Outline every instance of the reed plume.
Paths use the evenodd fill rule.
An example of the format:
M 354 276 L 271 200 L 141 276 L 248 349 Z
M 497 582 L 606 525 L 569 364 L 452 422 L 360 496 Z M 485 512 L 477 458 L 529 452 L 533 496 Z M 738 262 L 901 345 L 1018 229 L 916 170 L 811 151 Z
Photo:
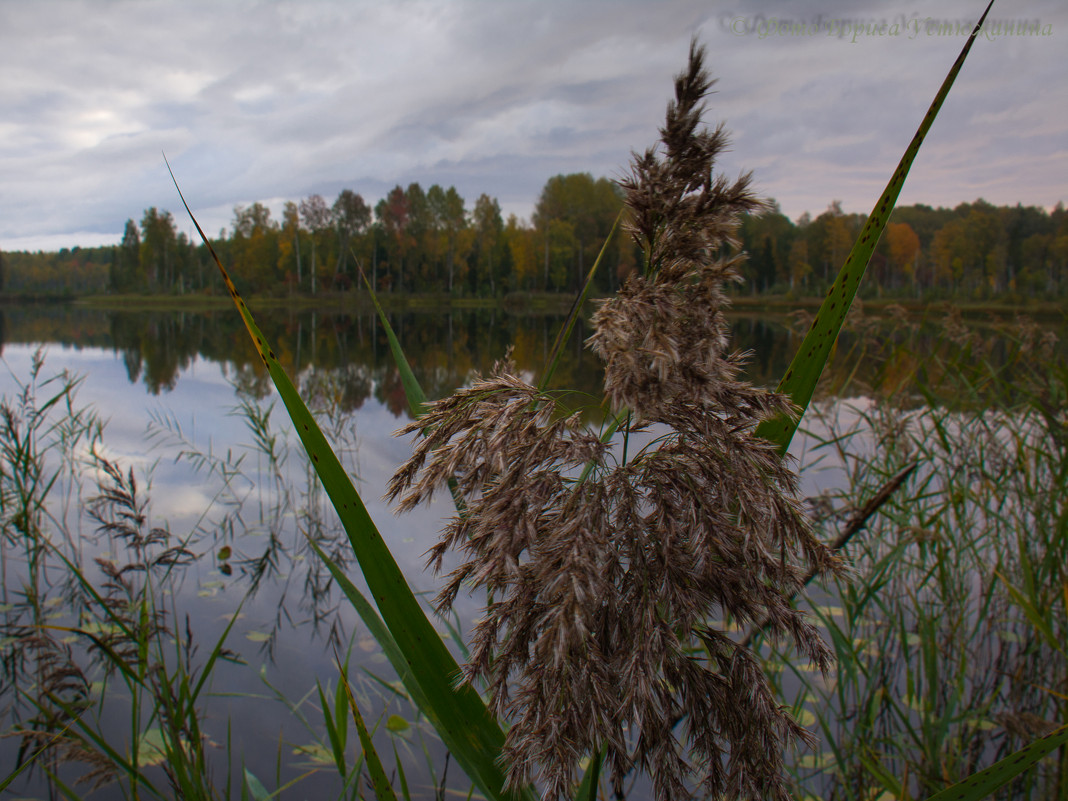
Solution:
M 510 722 L 504 750 L 512 787 L 536 780 L 546 800 L 571 797 L 583 757 L 602 754 L 617 794 L 634 769 L 649 774 L 658 801 L 691 798 L 696 788 L 716 797 L 759 800 L 790 798 L 782 771 L 784 746 L 812 738 L 777 701 L 756 657 L 711 623 L 728 615 L 738 623 L 766 623 L 771 634 L 789 636 L 798 652 L 826 670 L 832 656 L 816 630 L 788 601 L 810 571 L 839 570 L 837 557 L 815 538 L 796 498 L 797 477 L 773 446 L 752 435 L 760 420 L 792 409 L 788 399 L 737 380 L 746 355 L 730 352 L 723 283 L 739 279 L 743 258 L 734 251 L 738 214 L 765 207 L 750 190 L 748 174 L 733 183 L 713 174 L 715 159 L 727 143 L 722 125 L 709 133 L 700 126 L 704 98 L 711 85 L 703 66 L 704 50 L 693 44 L 661 132 L 662 146 L 634 156 L 631 175 L 623 183 L 631 234 L 645 252 L 645 268 L 597 310 L 589 346 L 605 361 L 605 393 L 630 430 L 653 422 L 664 430 L 655 443 L 624 460 L 553 396 L 526 383 L 509 361 L 438 403 L 400 433 L 420 433 L 412 456 L 390 481 L 389 498 L 408 510 L 451 481 L 462 506 L 430 553 L 430 563 L 439 571 L 448 550 L 463 555 L 436 601 L 446 611 L 465 585 L 484 589 L 491 601 L 475 626 L 464 681 L 485 680 L 493 712 Z

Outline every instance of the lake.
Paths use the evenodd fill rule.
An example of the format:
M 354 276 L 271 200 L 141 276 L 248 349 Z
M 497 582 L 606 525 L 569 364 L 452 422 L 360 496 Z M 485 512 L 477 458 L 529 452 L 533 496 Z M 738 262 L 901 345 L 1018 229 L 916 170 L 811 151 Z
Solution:
M 167 627 L 200 665 L 241 607 L 225 643 L 233 659 L 215 664 L 204 700 L 204 729 L 222 777 L 228 753 L 237 777 L 242 766 L 271 789 L 302 776 L 292 797 L 336 797 L 341 789 L 319 707 L 316 680 L 332 693 L 337 684 L 336 654 L 350 662 L 349 673 L 369 721 L 380 721 L 383 754 L 396 747 L 409 768 L 414 797 L 431 797 L 431 784 L 443 781 L 457 793 L 469 787 L 454 764 L 442 778 L 445 759 L 431 727 L 414 719 L 410 705 L 392 695 L 395 679 L 377 644 L 331 583 L 306 541 L 310 536 L 338 559 L 347 560 L 347 543 L 235 312 L 125 312 L 52 305 L 2 309 L 0 391 L 5 399 L 5 459 L 17 444 L 38 449 L 45 476 L 58 475 L 46 496 L 39 527 L 92 583 L 103 586 L 105 571 L 96 558 L 116 566 L 132 558 L 89 514 L 103 474 L 89 462 L 94 452 L 132 475 L 147 518 L 145 528 L 160 527 L 193 555 L 160 583 Z M 413 589 L 433 594 L 440 581 L 424 570 L 424 555 L 452 508 L 443 500 L 398 518 L 382 499 L 388 479 L 410 453 L 410 442 L 392 435 L 411 418 L 384 331 L 371 313 L 270 310 L 256 315 L 258 324 L 323 425 Z M 563 319 L 560 315 L 483 309 L 395 312 L 389 318 L 428 397 L 443 397 L 504 356 L 507 348 L 527 378 L 540 374 Z M 85 627 L 85 612 L 70 605 L 78 591 L 52 553 L 32 555 L 10 505 L 4 510 L 2 632 L 5 653 L 0 678 L 2 730 L 44 714 L 29 701 L 36 681 L 25 629 L 36 614 L 56 626 Z M 916 354 L 942 347 L 942 320 L 911 321 L 910 349 L 891 356 L 902 326 L 892 316 L 844 331 L 820 394 L 832 407 L 841 397 L 862 408 L 869 397 L 896 392 L 907 407 Z M 785 371 L 804 331 L 804 319 L 786 315 L 737 313 L 731 317 L 735 348 L 752 351 L 748 380 L 771 387 Z M 90 707 L 110 741 L 130 747 L 130 708 L 112 677 L 86 653 L 84 639 L 72 634 L 62 639 L 85 674 L 93 699 L 109 698 Z M 553 385 L 575 391 L 574 404 L 596 406 L 602 378 L 598 360 L 581 346 L 589 331 L 580 323 L 566 348 Z M 794 440 L 806 496 L 845 486 L 845 464 L 817 446 L 822 432 Z M 102 429 L 66 430 L 68 395 L 50 409 L 43 408 L 63 388 L 62 372 L 77 380 L 71 406 L 99 419 Z M 49 794 L 43 774 L 35 771 L 12 787 L 26 798 Z M 20 739 L 0 740 L 0 766 L 14 766 Z M 476 611 L 470 600 L 457 604 L 461 628 Z M 68 780 L 80 770 L 67 764 L 59 770 Z M 112 786 L 92 797 L 120 797 Z M 5 505 L 18 495 L 6 486 Z M 439 629 L 452 637 L 448 620 Z

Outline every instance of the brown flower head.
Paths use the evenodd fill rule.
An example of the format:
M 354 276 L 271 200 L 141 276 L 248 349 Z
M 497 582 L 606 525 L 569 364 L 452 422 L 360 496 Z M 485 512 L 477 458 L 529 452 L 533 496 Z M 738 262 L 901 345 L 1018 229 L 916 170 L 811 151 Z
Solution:
M 412 457 L 394 476 L 388 492 L 402 510 L 422 502 L 452 479 L 462 510 L 449 524 L 429 559 L 438 569 L 447 550 L 463 555 L 437 602 L 447 609 L 465 584 L 484 589 L 491 601 L 475 626 L 464 679 L 485 681 L 493 711 L 510 722 L 505 745 L 509 781 L 516 786 L 536 779 L 546 799 L 571 797 L 582 757 L 600 752 L 617 791 L 634 769 L 650 775 L 657 801 L 689 798 L 696 786 L 717 798 L 788 800 L 782 768 L 784 746 L 810 735 L 778 704 L 755 656 L 714 626 L 727 615 L 740 624 L 765 624 L 770 634 L 790 637 L 797 651 L 826 669 L 831 654 L 813 625 L 789 603 L 808 571 L 837 570 L 839 561 L 812 533 L 796 499 L 796 476 L 773 446 L 752 434 L 761 419 L 791 409 L 787 399 L 736 380 L 744 357 L 729 352 L 722 282 L 736 279 L 740 259 L 728 252 L 739 212 L 761 208 L 744 177 L 732 185 L 710 175 L 726 135 L 699 130 L 702 99 L 710 86 L 702 65 L 703 51 L 694 45 L 662 131 L 664 151 L 635 156 L 632 177 L 624 184 L 633 234 L 647 252 L 646 269 L 597 312 L 590 346 L 606 361 L 606 392 L 614 406 L 665 429 L 655 443 L 623 460 L 553 397 L 520 380 L 513 364 L 498 365 L 492 375 L 434 404 L 403 432 L 422 434 Z

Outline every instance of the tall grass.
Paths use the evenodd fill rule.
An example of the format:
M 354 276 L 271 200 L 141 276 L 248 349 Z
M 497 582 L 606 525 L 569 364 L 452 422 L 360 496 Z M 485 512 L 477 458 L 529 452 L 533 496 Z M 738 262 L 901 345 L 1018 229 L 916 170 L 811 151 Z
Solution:
M 1056 729 L 1065 721 L 1066 678 L 1068 513 L 1062 494 L 1068 475 L 1064 409 L 1068 374 L 1053 356 L 1051 338 L 1041 345 L 1031 324 L 981 337 L 950 315 L 940 352 L 923 353 L 908 339 L 888 348 L 872 339 L 865 358 L 882 358 L 888 376 L 902 360 L 915 366 L 919 381 L 888 396 L 871 387 L 853 387 L 863 402 L 856 410 L 838 405 L 818 408 L 809 432 L 819 443 L 810 455 L 841 466 L 849 480 L 825 500 L 823 523 L 830 536 L 852 512 L 856 498 L 869 496 L 902 466 L 919 464 L 847 550 L 858 574 L 851 582 L 822 585 L 816 609 L 837 651 L 840 668 L 833 682 L 825 684 L 782 651 L 768 655 L 784 672 L 783 683 L 801 694 L 825 737 L 820 753 L 794 766 L 807 786 L 824 787 L 823 798 L 867 799 L 875 787 L 895 798 L 921 798 Z M 1002 798 L 1052 799 L 1065 797 L 1064 747 L 1059 756 L 1044 760 L 999 793 Z M 996 369 L 979 351 L 994 344 L 1007 350 Z
M 246 394 L 235 411 L 253 441 L 247 452 L 216 454 L 188 439 L 174 418 L 155 418 L 148 442 L 192 466 L 206 486 L 217 486 L 216 498 L 182 538 L 151 522 L 151 505 L 140 480 L 107 457 L 103 422 L 77 399 L 80 379 L 64 372 L 46 379 L 44 354 L 38 350 L 16 393 L 0 402 L 0 495 L 2 514 L 3 597 L 0 601 L 0 677 L 5 719 L 0 733 L 14 759 L 0 774 L 0 790 L 39 789 L 70 798 L 101 792 L 112 798 L 196 798 L 267 797 L 262 781 L 243 764 L 246 741 L 228 737 L 229 726 L 243 727 L 238 719 L 219 729 L 218 698 L 211 689 L 222 662 L 244 665 L 227 644 L 242 607 L 229 610 L 222 634 L 205 646 L 197 639 L 194 621 L 179 601 L 189 565 L 207 559 L 224 575 L 236 568 L 252 593 L 272 571 L 287 569 L 282 559 L 302 559 L 282 538 L 282 529 L 293 519 L 324 548 L 337 555 L 336 534 L 323 522 L 313 481 L 304 495 L 285 469 L 289 447 L 271 423 L 271 407 Z M 306 760 L 305 771 L 287 784 L 324 771 L 338 774 L 336 798 L 357 798 L 365 771 L 362 759 L 353 762 L 343 748 L 349 697 L 360 697 L 370 704 L 374 688 L 364 679 L 348 681 L 340 679 L 350 688 L 329 706 L 287 698 L 262 677 L 249 676 L 282 714 L 303 727 L 311 741 L 292 755 L 276 754 L 275 791 L 287 786 L 280 777 Z M 346 633 L 325 605 L 325 568 L 309 559 L 301 602 L 328 643 L 342 646 Z M 317 383 L 321 419 L 343 442 L 351 440 L 346 417 L 332 401 L 329 381 Z M 242 554 L 232 539 L 233 529 L 256 526 L 267 533 L 262 551 Z M 255 501 L 246 458 L 259 460 L 253 471 L 274 482 L 273 491 Z M 394 698 L 396 691 L 383 680 L 380 695 Z M 302 536 L 296 550 L 309 548 Z

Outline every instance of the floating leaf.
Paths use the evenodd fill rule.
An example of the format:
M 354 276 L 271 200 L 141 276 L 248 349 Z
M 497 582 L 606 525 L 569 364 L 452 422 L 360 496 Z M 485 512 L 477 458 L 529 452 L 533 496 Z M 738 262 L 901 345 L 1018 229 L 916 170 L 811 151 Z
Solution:
M 387 720 L 386 727 L 390 731 L 396 733 L 407 731 L 410 727 L 409 722 L 403 717 L 396 714 L 391 714 Z
M 305 757 L 312 762 L 319 765 L 333 765 L 335 762 L 332 752 L 320 743 L 314 743 L 296 747 L 291 751 L 295 755 Z
M 137 766 L 144 767 L 162 764 L 166 759 L 166 750 L 163 738 L 162 731 L 158 728 L 152 728 L 143 733 L 138 739 Z
M 256 801 L 268 801 L 270 795 L 262 784 L 255 775 L 245 768 L 244 775 L 245 785 L 249 792 Z

